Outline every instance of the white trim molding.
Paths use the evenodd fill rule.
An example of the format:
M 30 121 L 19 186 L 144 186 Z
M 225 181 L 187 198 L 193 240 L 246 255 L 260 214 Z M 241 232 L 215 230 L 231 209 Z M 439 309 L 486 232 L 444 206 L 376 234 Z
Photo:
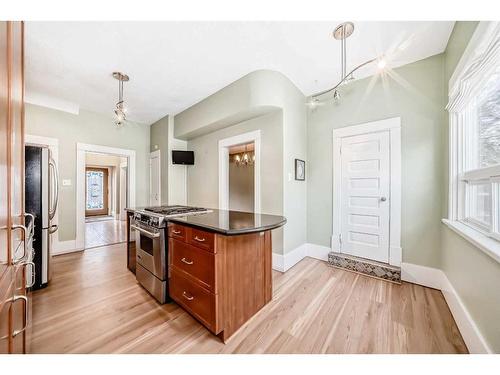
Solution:
M 500 242 L 482 233 L 476 229 L 472 228 L 461 222 L 442 219 L 442 222 L 449 228 L 469 242 L 482 251 L 491 257 L 495 260 L 500 263 Z
M 41 92 L 35 92 L 32 90 L 27 90 L 25 94 L 25 102 L 31 104 L 60 111 L 66 112 L 71 114 L 78 115 L 79 113 L 79 104 L 59 98 L 40 93 Z
M 76 174 L 76 232 L 75 249 L 84 249 L 85 245 L 85 182 L 85 153 L 89 152 L 114 155 L 128 158 L 128 184 L 127 188 L 128 194 L 128 207 L 134 207 L 136 200 L 136 150 L 131 150 L 99 145 L 77 143 Z
M 254 153 L 255 157 L 254 168 L 254 213 L 260 213 L 261 211 L 261 156 L 261 130 L 256 130 L 254 131 L 219 140 L 218 144 L 219 152 L 219 174 L 218 178 L 219 188 L 219 209 L 225 210 L 229 210 L 229 147 L 247 143 L 254 142 Z
M 500 22 L 483 21 L 479 23 L 449 82 L 449 101 L 446 108 L 449 112 L 449 160 L 448 219 L 442 220 L 444 224 L 496 260 L 500 260 L 500 212 L 497 200 L 500 187 L 500 165 L 495 165 L 486 167 L 482 167 L 478 159 L 479 152 L 478 131 L 479 122 L 477 113 L 480 102 L 481 93 L 487 88 L 491 78 L 500 73 Z M 478 220 L 474 213 L 476 198 L 474 191 L 481 185 L 491 187 L 491 222 Z
M 308 243 L 306 243 L 301 245 L 293 250 L 283 255 L 275 253 L 272 254 L 272 265 L 273 269 L 281 272 L 285 272 L 306 257 L 318 259 L 324 261 L 328 261 L 328 253 L 332 251 L 329 247 Z
M 65 241 L 60 241 L 56 244 L 54 244 L 54 247 L 52 251 L 52 255 L 54 256 L 61 255 L 84 250 L 85 249 L 76 247 L 76 240 L 69 240 Z
M 390 131 L 390 213 L 389 236 L 389 264 L 395 266 L 400 266 L 402 259 L 401 236 L 401 117 L 395 117 L 382 120 L 351 126 L 344 127 L 333 130 L 333 223 L 331 243 L 333 252 L 340 252 L 340 248 L 339 235 L 341 231 L 341 191 L 340 187 L 341 181 L 341 141 L 343 137 L 373 133 L 384 131 Z
M 470 353 L 479 354 L 493 353 L 487 342 L 481 333 L 463 302 L 444 272 L 439 269 L 408 263 L 401 263 L 401 280 L 413 283 L 436 289 L 441 290 L 467 347 Z

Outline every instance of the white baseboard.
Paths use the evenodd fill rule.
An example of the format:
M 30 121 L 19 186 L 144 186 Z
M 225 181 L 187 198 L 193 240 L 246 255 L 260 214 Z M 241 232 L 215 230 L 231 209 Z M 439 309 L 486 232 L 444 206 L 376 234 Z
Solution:
M 307 256 L 310 257 L 321 260 L 326 261 L 328 260 L 328 253 L 332 250 L 328 247 L 307 243 L 306 243 L 289 252 L 284 255 L 273 253 L 272 256 L 272 267 L 276 270 L 281 272 L 285 272 Z
M 413 283 L 441 290 L 467 347 L 470 353 L 476 354 L 493 353 L 482 335 L 460 297 L 443 271 L 439 269 L 408 263 L 401 263 L 401 276 L 402 280 Z
M 313 258 L 325 261 L 328 261 L 328 253 L 332 250 L 328 247 L 309 243 L 306 244 L 307 248 L 307 256 Z
M 410 263 L 401 263 L 401 279 L 408 282 L 421 285 L 432 288 L 441 290 L 443 284 L 443 280 L 444 274 L 442 270 Z
M 272 267 L 276 270 L 282 272 L 286 271 L 301 260 L 306 256 L 306 244 L 303 244 L 295 249 L 283 255 L 274 253 L 272 255 Z
M 79 251 L 83 250 L 83 247 L 78 247 L 76 244 L 76 240 L 70 240 L 66 241 L 58 241 L 53 243 L 52 255 L 58 255 L 70 253 Z

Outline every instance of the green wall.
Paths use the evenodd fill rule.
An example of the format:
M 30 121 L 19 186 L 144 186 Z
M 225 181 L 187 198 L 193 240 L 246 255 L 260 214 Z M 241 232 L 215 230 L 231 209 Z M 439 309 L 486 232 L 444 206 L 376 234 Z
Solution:
M 76 143 L 84 143 L 136 150 L 136 205 L 140 206 L 148 203 L 149 191 L 149 163 L 148 165 L 150 131 L 149 126 L 130 122 L 120 129 L 115 127 L 111 118 L 103 115 L 81 110 L 78 115 L 28 104 L 25 109 L 25 118 L 26 134 L 57 138 L 59 142 L 59 183 L 60 189 L 59 216 L 59 241 L 75 240 L 76 233 Z M 62 186 L 62 179 L 71 179 L 71 186 Z
M 218 144 L 219 140 L 255 130 L 261 130 L 261 212 L 269 214 L 283 215 L 284 210 L 283 203 L 283 176 L 281 172 L 283 168 L 283 128 L 282 111 L 277 110 L 266 115 L 253 119 L 245 121 L 188 141 L 188 149 L 195 151 L 195 164 L 187 167 L 187 196 L 189 205 L 218 208 Z M 273 252 L 283 254 L 283 229 L 278 229 L 273 232 Z
M 168 204 L 168 157 L 169 149 L 168 128 L 169 116 L 166 116 L 157 121 L 150 126 L 150 152 L 160 150 L 161 186 L 161 204 Z
M 492 258 L 441 223 L 442 239 L 442 253 L 441 266 L 443 270 L 461 299 L 492 351 L 500 354 L 500 294 L 499 290 L 500 282 L 500 264 Z M 456 22 L 445 53 L 445 67 L 444 71 L 445 97 L 447 101 L 448 89 L 448 83 L 477 25 L 477 22 Z M 443 214 L 446 218 L 448 198 L 448 165 L 444 173 L 443 196 Z M 444 160 L 448 160 L 448 121 L 446 121 L 445 134 Z
M 442 153 L 444 113 L 443 55 L 438 55 L 395 69 L 392 75 L 375 81 L 371 77 L 357 81 L 343 87 L 341 100 L 337 103 L 331 102 L 308 112 L 308 139 L 307 236 L 308 242 L 329 247 L 332 233 L 332 154 L 333 150 L 332 137 L 332 129 L 394 117 L 401 117 L 402 157 L 402 235 L 403 261 L 431 267 L 438 267 L 440 262 L 440 230 L 443 164 Z
M 175 124 L 174 135 L 179 138 L 191 141 L 226 128 L 279 110 L 282 115 L 282 130 L 280 146 L 282 150 L 282 163 L 279 169 L 273 170 L 273 175 L 280 174 L 282 179 L 281 193 L 274 192 L 271 199 L 276 200 L 281 199 L 283 207 L 283 215 L 288 219 L 284 229 L 283 246 L 281 250 L 284 254 L 293 250 L 306 243 L 307 238 L 305 217 L 307 209 L 307 182 L 297 181 L 293 178 L 295 158 L 307 161 L 307 128 L 306 124 L 307 114 L 304 95 L 288 78 L 281 73 L 269 70 L 258 70 L 248 74 L 175 116 L 174 120 Z M 192 200 L 193 193 L 197 188 L 202 194 L 207 186 L 200 185 L 192 179 L 192 175 L 188 171 L 187 185 L 190 192 L 188 196 L 188 204 L 194 204 Z M 195 154 L 195 160 L 200 159 Z M 263 158 L 263 164 L 267 161 Z M 211 206 L 215 207 L 211 200 Z

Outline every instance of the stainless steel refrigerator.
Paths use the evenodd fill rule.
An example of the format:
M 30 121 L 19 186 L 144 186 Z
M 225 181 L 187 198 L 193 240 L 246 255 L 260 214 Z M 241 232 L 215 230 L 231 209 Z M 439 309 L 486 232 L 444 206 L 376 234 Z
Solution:
M 25 146 L 25 212 L 34 215 L 34 228 L 33 241 L 35 272 L 35 281 L 33 287 L 34 290 L 46 287 L 51 278 L 51 262 L 52 244 L 51 237 L 58 229 L 57 225 L 52 222 L 56 214 L 58 202 L 58 176 L 56 164 L 52 158 L 49 147 L 31 146 Z

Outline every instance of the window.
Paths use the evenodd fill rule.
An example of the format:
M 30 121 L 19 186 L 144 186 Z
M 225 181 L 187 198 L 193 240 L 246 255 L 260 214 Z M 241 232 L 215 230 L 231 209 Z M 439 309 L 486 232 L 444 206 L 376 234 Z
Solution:
M 101 171 L 95 171 L 91 170 L 86 172 L 87 185 L 87 189 L 86 210 L 98 210 L 104 208 L 104 173 Z
M 499 217 L 498 205 L 494 195 L 498 190 L 498 176 L 500 176 L 500 67 L 483 79 L 484 83 L 478 87 L 478 95 L 470 99 L 470 101 L 459 114 L 462 137 L 462 145 L 464 165 L 463 171 L 458 175 L 460 187 L 464 192 L 458 203 L 462 216 L 457 218 L 462 222 L 495 238 L 500 238 L 500 233 L 495 225 Z
M 476 30 L 482 38 L 473 38 L 476 44 L 468 47 L 450 82 L 450 100 L 448 106 L 450 114 L 450 190 L 449 221 L 465 224 L 479 233 L 500 241 L 500 55 L 498 47 L 500 43 L 500 24 L 486 23 Z

